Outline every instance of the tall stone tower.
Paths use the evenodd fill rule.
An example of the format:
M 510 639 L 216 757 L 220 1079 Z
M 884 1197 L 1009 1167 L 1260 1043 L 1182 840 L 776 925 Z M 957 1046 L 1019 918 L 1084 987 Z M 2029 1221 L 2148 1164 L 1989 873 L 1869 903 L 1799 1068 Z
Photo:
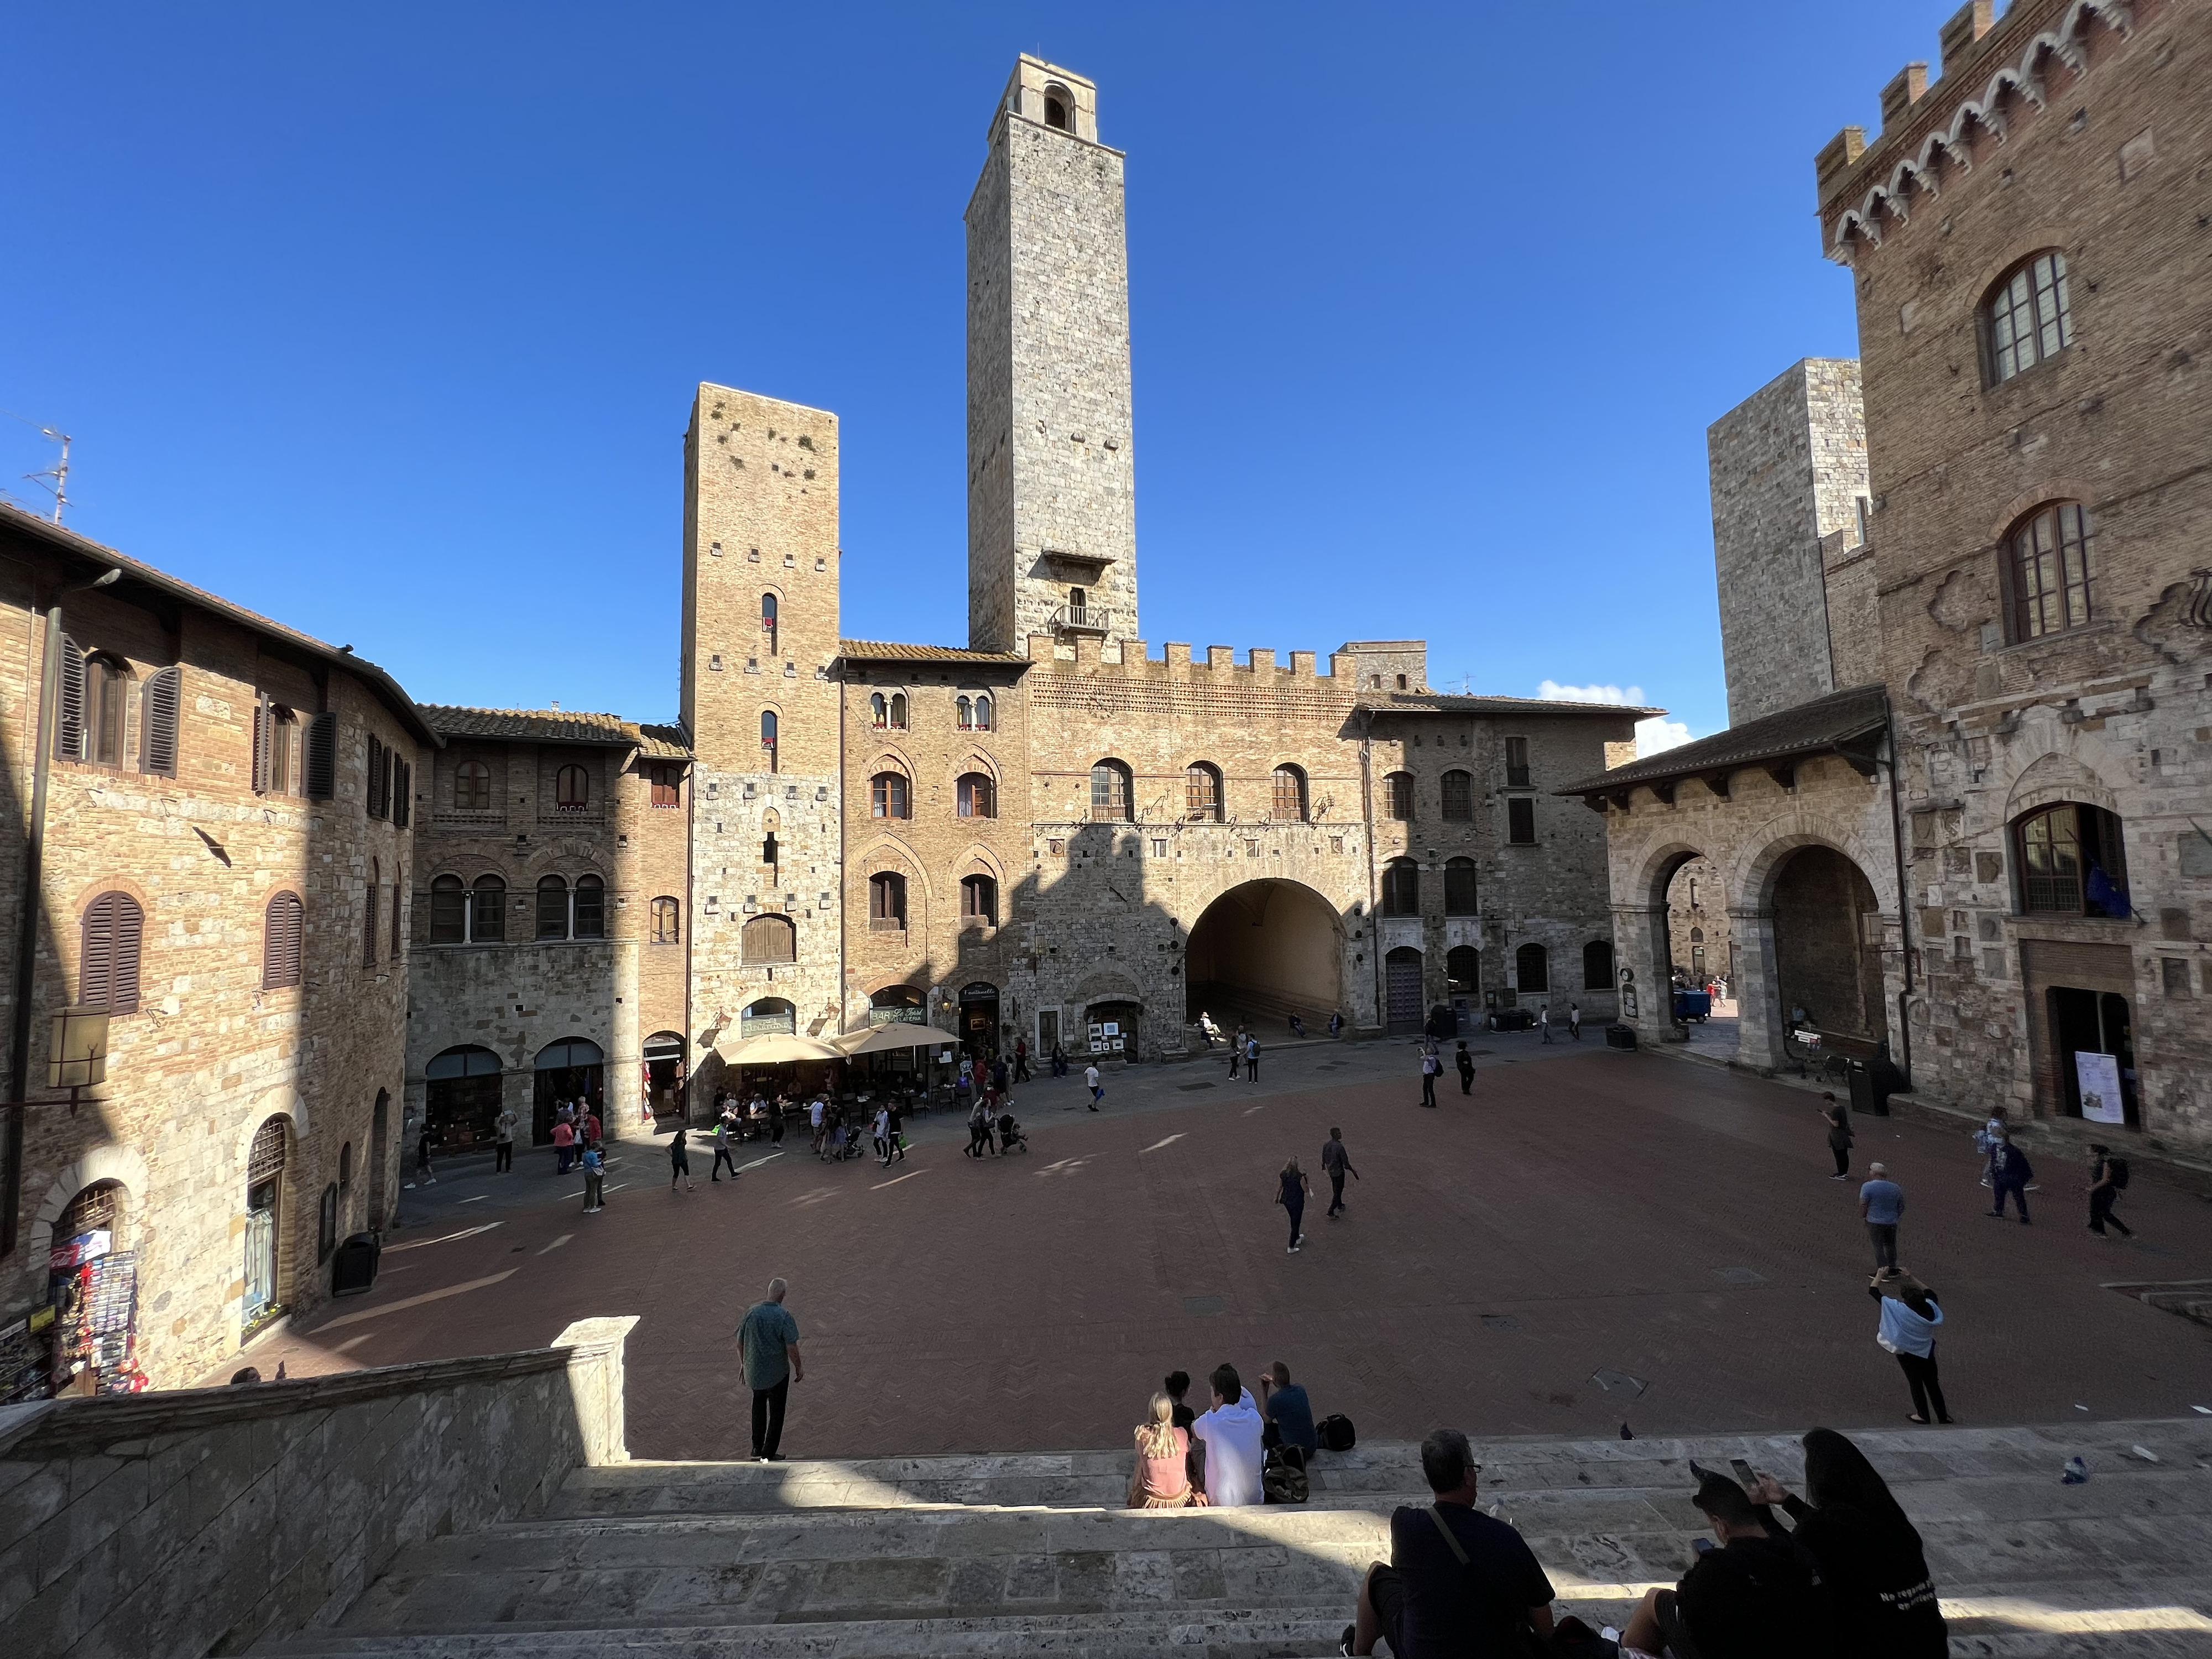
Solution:
M 823 411 L 711 384 L 701 385 L 687 434 L 682 715 L 694 747 L 690 891 L 685 939 L 690 967 L 692 1077 L 706 1081 L 714 1050 L 777 1029 L 836 1033 L 840 1024 L 842 913 L 838 689 L 826 672 L 839 647 L 838 420 Z
M 1023 651 L 1030 634 L 1100 636 L 1111 659 L 1121 639 L 1139 637 L 1133 526 L 1133 462 L 1122 154 L 1098 143 L 1095 86 L 1085 78 L 1024 54 L 992 118 L 988 158 L 967 210 L 970 646 L 981 649 Z
M 1840 534 L 1844 546 L 1855 547 L 1863 540 L 1860 520 L 1869 487 L 1859 364 L 1850 359 L 1805 359 L 1709 427 L 1709 469 L 1729 722 L 1735 726 L 1878 675 L 1860 664 L 1863 651 L 1846 652 L 1841 666 L 1834 652 L 1823 538 Z

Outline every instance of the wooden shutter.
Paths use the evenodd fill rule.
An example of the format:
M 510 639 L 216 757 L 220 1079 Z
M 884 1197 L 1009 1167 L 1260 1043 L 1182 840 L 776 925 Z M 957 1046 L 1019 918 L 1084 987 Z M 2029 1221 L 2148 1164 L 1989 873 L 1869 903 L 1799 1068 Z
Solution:
M 142 908 L 128 894 L 112 893 L 114 937 L 111 1000 L 107 1007 L 112 1014 L 136 1013 L 139 1006 L 143 921 Z
M 87 696 L 87 673 L 83 652 L 67 634 L 61 635 L 57 668 L 57 716 L 54 727 L 54 758 L 80 760 L 83 756 Z
M 393 797 L 392 807 L 392 821 L 396 827 L 404 829 L 409 826 L 411 817 L 411 764 L 395 758 L 393 763 Z
M 123 1015 L 137 1012 L 139 1004 L 143 915 L 137 902 L 126 893 L 112 891 L 98 896 L 85 911 L 82 924 L 77 1006 Z
M 264 989 L 295 986 L 301 983 L 303 948 L 303 912 L 300 896 L 288 890 L 277 893 L 270 899 L 266 911 L 264 937 Z
M 305 741 L 306 756 L 304 767 L 306 793 L 313 799 L 329 799 L 335 793 L 336 714 L 326 712 L 316 714 L 308 724 Z
M 366 886 L 362 920 L 362 965 L 374 968 L 377 962 L 377 947 L 380 917 L 379 908 L 380 896 L 378 884 L 372 882 Z
M 405 879 L 404 872 L 398 872 L 392 886 L 391 916 L 389 932 L 389 949 L 391 958 L 396 962 L 401 955 L 403 945 L 403 898 Z
M 367 738 L 367 759 L 365 799 L 367 816 L 373 820 L 384 816 L 383 787 L 384 783 L 384 763 L 383 745 L 373 735 Z
M 256 793 L 266 793 L 270 787 L 275 727 L 274 711 L 270 700 L 265 693 L 257 694 L 252 729 L 252 787 Z
M 178 775 L 179 733 L 180 720 L 181 668 L 173 665 L 150 676 L 145 684 L 142 707 L 142 770 L 149 775 L 173 777 Z

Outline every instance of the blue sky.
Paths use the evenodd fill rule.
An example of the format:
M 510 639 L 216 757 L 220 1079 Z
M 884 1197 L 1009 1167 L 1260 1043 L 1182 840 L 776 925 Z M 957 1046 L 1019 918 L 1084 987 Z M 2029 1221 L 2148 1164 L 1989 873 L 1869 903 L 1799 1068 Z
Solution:
M 1327 650 L 1349 637 L 1427 636 L 1434 684 L 1529 696 L 1543 684 L 1638 689 L 1699 735 L 1724 725 L 1703 438 L 1708 422 L 1801 356 L 1856 351 L 1848 278 L 1818 251 L 1811 156 L 1844 124 L 1878 126 L 1878 88 L 1909 58 L 1931 58 L 1949 0 L 1799 5 L 1403 7 L 700 6 L 36 7 L 10 15 L 6 255 L 0 258 L 0 410 L 73 434 L 73 527 L 388 665 L 422 701 L 597 708 L 663 720 L 676 709 L 682 430 L 695 383 L 708 378 L 837 410 L 843 422 L 844 630 L 855 636 L 965 642 L 963 211 L 1015 52 L 1037 51 L 1099 82 L 1102 139 L 1127 151 L 1142 629 L 1150 640 Z M 51 453 L 29 425 L 0 417 L 0 488 L 29 502 Z

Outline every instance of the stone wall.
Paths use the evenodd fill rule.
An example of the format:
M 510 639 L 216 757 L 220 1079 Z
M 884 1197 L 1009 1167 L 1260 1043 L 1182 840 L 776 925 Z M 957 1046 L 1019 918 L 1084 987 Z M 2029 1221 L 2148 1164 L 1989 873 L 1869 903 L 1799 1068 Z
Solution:
M 417 732 L 324 646 L 166 598 L 133 580 L 64 599 L 66 635 L 80 652 L 106 652 L 124 670 L 126 714 L 119 762 L 59 759 L 52 763 L 29 1092 L 45 1102 L 48 1017 L 82 996 L 83 915 L 102 893 L 127 893 L 143 914 L 138 1007 L 111 1018 L 106 1076 L 76 1106 L 35 1104 L 27 1113 L 18 1247 L 0 1262 L 0 1314 L 45 1302 L 53 1226 L 78 1193 L 103 1181 L 121 1185 L 118 1247 L 137 1255 L 137 1361 L 156 1385 L 173 1386 L 203 1375 L 238 1351 L 246 1323 L 246 1158 L 258 1129 L 274 1118 L 288 1126 L 276 1226 L 276 1304 L 300 1314 L 327 1297 L 326 1243 L 373 1224 L 396 1167 L 406 981 L 404 934 L 413 832 L 366 811 L 369 740 L 412 757 Z M 27 802 L 38 722 L 44 610 L 62 579 L 60 564 L 10 533 L 15 559 L 0 567 L 0 718 L 16 811 Z M 334 796 L 309 799 L 299 775 L 256 789 L 252 751 L 256 698 L 264 692 L 305 724 L 322 710 L 336 717 Z M 172 664 L 183 671 L 176 776 L 147 770 L 142 742 L 146 679 Z M 264 983 L 267 908 L 280 891 L 297 894 L 305 916 L 301 984 Z M 20 860 L 11 860 L 11 921 L 22 914 Z M 319 1208 L 327 1188 L 334 1199 L 334 1227 L 324 1235 Z
M 1668 928 L 1674 966 L 1694 985 L 1726 976 L 1731 971 L 1732 935 L 1729 910 L 1717 864 L 1701 854 L 1685 862 L 1670 878 L 1667 891 Z
M 1715 551 L 1731 724 L 1741 724 L 1838 688 L 1832 668 L 1822 557 L 1822 538 L 1856 528 L 1858 499 L 1867 494 L 1865 441 L 1857 364 L 1850 360 L 1805 359 L 1711 425 L 1708 434 Z
M 1998 21 L 1963 13 L 1947 33 L 1942 79 L 1893 82 L 1878 140 L 1849 129 L 1819 161 L 1823 232 L 1831 254 L 1847 262 L 1856 295 L 1874 495 L 1870 550 L 1904 761 L 1912 945 L 1924 967 L 1925 994 L 1911 1004 L 1917 1092 L 2048 1115 L 2067 1108 L 2046 999 L 2055 987 L 2116 994 L 2130 1014 L 2142 1134 L 2154 1146 L 2212 1147 L 2212 864 L 2191 823 L 2212 825 L 2212 614 L 2202 572 L 2212 537 L 2212 291 L 2203 261 L 2202 177 L 2212 157 L 2212 46 L 2197 9 L 2160 3 L 2083 9 L 2051 0 L 2020 0 Z M 2100 807 L 2123 820 L 2130 920 L 2027 910 L 2013 830 L 2027 812 L 2065 800 Z M 2025 639 L 2008 603 L 2008 539 L 2024 520 L 2062 501 L 2081 503 L 2092 535 L 2087 623 Z M 1984 338 L 1989 297 L 2024 259 L 2055 249 L 2068 263 L 2071 344 L 2008 379 L 1996 380 Z
M 0 1624 L 17 1659 L 61 1659 L 62 1655 L 128 1654 L 137 1659 L 196 1659 L 210 1651 L 242 1652 L 258 1640 L 332 1624 L 402 1547 L 450 1532 L 471 1530 L 540 1511 L 573 1468 L 624 1462 L 623 1346 L 634 1316 L 579 1321 L 544 1350 L 374 1369 L 283 1383 L 0 1407 Z

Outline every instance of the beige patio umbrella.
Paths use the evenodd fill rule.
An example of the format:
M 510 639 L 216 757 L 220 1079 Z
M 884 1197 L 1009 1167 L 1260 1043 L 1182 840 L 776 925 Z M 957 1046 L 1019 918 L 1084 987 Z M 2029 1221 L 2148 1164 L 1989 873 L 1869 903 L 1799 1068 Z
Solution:
M 839 1050 L 827 1043 L 808 1037 L 787 1033 L 766 1035 L 746 1040 L 724 1056 L 726 1064 L 738 1066 L 830 1060 L 842 1057 Z
M 839 1050 L 847 1056 L 897 1051 L 952 1042 L 951 1035 L 926 1025 L 906 1022 L 895 1022 L 862 1030 L 846 1034 L 832 1040 Z

